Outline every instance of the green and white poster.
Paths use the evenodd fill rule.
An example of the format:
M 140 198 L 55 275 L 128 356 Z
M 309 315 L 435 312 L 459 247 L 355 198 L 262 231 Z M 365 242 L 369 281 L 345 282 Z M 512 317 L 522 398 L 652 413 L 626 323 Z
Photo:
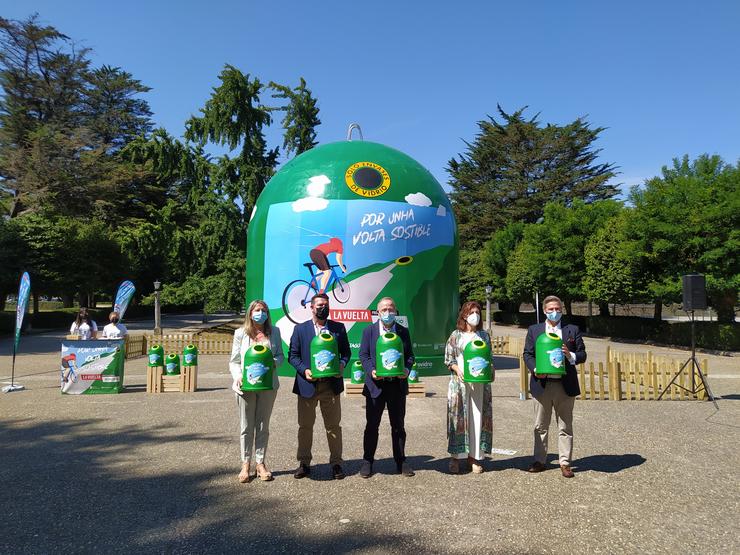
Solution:
M 458 307 L 458 246 L 455 223 L 450 204 L 441 186 L 427 170 L 405 154 L 380 144 L 361 141 L 346 141 L 317 147 L 297 157 L 273 177 L 258 200 L 249 225 L 247 269 L 247 302 L 261 297 L 269 304 L 273 324 L 280 328 L 286 350 L 295 325 L 311 318 L 310 299 L 317 292 L 325 292 L 330 298 L 331 319 L 345 323 L 355 360 L 363 328 L 378 319 L 374 310 L 380 297 L 389 296 L 396 300 L 400 322 L 410 328 L 418 369 L 422 376 L 448 373 L 443 364 L 444 343 L 455 324 Z M 292 369 L 286 362 L 280 370 L 283 375 L 291 375 Z
M 124 361 L 125 357 L 123 338 L 118 340 L 63 340 L 61 348 L 61 393 L 66 394 L 97 394 L 120 393 L 123 388 Z

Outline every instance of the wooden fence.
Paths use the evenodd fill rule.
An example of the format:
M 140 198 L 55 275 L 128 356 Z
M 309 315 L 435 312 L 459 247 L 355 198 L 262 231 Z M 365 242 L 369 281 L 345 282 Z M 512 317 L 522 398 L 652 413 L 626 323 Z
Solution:
M 617 351 L 608 346 L 606 352 L 606 361 L 590 362 L 577 366 L 581 395 L 577 398 L 588 400 L 657 400 L 662 392 L 666 391 L 662 398 L 668 400 L 707 399 L 707 392 L 702 388 L 694 395 L 682 387 L 692 389 L 692 372 L 694 383 L 701 387 L 701 379 L 691 364 L 683 366 L 685 361 L 669 357 L 655 355 L 651 352 L 645 353 L 623 352 Z M 525 399 L 529 397 L 529 373 L 521 356 L 520 358 L 520 398 Z M 709 372 L 708 361 L 705 357 L 700 363 L 702 373 L 707 376 Z M 670 388 L 666 390 L 669 383 L 681 368 L 681 372 Z
M 199 354 L 206 355 L 214 355 L 231 354 L 233 337 L 225 334 L 211 333 L 193 333 L 189 334 L 169 334 L 158 336 L 153 335 L 127 336 L 126 341 L 126 358 L 130 359 L 145 356 L 152 345 L 159 344 L 163 346 L 165 353 L 181 353 L 186 345 L 195 345 L 198 349 Z

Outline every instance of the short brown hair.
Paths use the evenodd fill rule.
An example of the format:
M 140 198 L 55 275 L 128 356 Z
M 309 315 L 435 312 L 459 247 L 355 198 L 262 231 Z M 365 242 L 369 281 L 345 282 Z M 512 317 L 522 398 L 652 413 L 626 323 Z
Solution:
M 466 328 L 466 320 L 467 316 L 471 313 L 473 308 L 477 308 L 482 313 L 481 305 L 476 301 L 466 301 L 462 306 L 460 310 L 457 322 L 457 329 L 463 332 Z M 482 317 L 476 327 L 476 331 L 482 329 Z
M 542 305 L 543 313 L 546 305 L 551 302 L 558 302 L 560 305 L 562 311 L 563 306 L 563 303 L 559 297 L 553 295 L 549 295 L 543 300 Z

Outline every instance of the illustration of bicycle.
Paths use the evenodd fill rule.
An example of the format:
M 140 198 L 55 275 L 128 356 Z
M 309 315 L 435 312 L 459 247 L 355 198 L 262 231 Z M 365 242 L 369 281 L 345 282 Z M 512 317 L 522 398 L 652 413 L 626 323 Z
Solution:
M 311 277 L 310 281 L 299 279 L 292 281 L 285 287 L 282 297 L 282 306 L 284 313 L 293 323 L 298 324 L 311 318 L 310 302 L 313 295 L 319 292 L 319 284 L 324 272 L 320 271 L 313 273 L 313 262 L 303 264 L 307 269 Z M 350 295 L 350 287 L 348 283 L 337 275 L 336 269 L 339 265 L 330 265 L 331 274 L 326 287 L 326 293 L 330 292 L 336 301 L 343 304 L 348 302 Z

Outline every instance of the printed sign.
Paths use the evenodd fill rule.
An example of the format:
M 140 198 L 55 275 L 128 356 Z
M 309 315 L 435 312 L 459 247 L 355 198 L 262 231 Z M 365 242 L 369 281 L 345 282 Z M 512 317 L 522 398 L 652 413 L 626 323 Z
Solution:
M 63 340 L 61 348 L 61 393 L 66 394 L 120 393 L 123 388 L 124 358 L 124 339 L 118 340 Z

